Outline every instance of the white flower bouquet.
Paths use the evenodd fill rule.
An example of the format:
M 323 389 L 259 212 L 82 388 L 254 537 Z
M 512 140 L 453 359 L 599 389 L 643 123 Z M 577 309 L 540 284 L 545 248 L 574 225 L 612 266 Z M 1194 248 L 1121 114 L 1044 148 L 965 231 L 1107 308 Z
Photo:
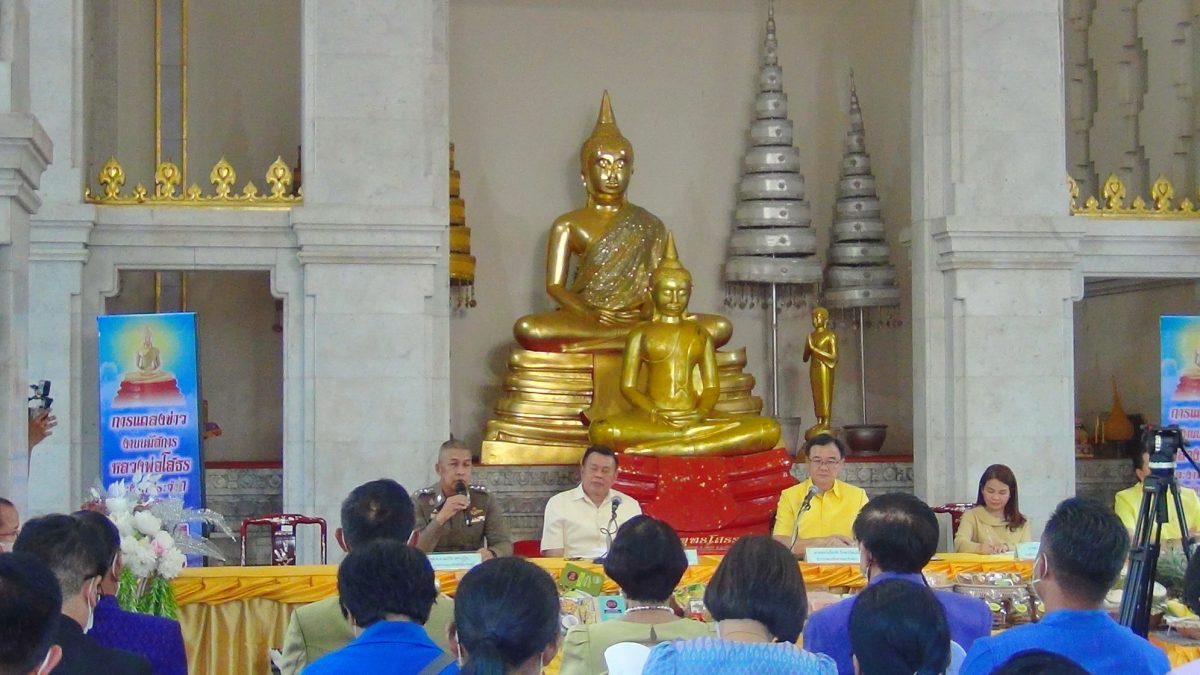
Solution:
M 93 488 L 93 499 L 84 507 L 102 512 L 115 524 L 120 534 L 123 566 L 117 598 L 121 607 L 127 610 L 177 619 L 177 606 L 169 581 L 178 576 L 187 563 L 187 555 L 192 554 L 225 560 L 224 555 L 204 537 L 191 533 L 189 527 L 201 523 L 209 524 L 233 540 L 234 536 L 220 514 L 207 509 L 186 509 L 179 497 L 158 497 L 156 476 L 136 476 L 133 484 L 120 481 L 112 484 L 103 492 Z

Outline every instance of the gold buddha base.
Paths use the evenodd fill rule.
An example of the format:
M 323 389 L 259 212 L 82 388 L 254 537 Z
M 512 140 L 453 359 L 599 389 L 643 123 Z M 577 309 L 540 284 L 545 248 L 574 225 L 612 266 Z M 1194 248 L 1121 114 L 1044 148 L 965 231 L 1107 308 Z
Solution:
M 514 346 L 508 360 L 508 373 L 504 381 L 505 394 L 494 407 L 494 418 L 488 421 L 482 446 L 482 463 L 496 465 L 530 464 L 535 465 L 578 464 L 588 444 L 588 422 L 627 408 L 619 389 L 621 352 L 574 353 L 536 352 Z M 746 356 L 743 349 L 716 352 L 721 394 L 714 409 L 730 416 L 759 415 L 763 405 L 761 398 L 753 395 L 754 377 L 744 372 Z

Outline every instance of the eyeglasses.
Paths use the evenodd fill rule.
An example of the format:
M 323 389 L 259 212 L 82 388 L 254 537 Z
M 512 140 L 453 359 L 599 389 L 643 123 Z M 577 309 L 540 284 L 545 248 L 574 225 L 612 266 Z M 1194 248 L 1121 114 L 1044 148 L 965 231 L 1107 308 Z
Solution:
M 808 462 L 817 467 L 826 468 L 832 468 L 842 463 L 843 460 L 839 459 L 809 459 Z

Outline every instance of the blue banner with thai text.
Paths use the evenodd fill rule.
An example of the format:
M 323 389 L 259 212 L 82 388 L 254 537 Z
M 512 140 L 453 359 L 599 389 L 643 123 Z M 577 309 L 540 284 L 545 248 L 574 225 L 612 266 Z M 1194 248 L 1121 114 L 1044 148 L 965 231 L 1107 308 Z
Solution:
M 180 498 L 188 509 L 203 507 L 203 481 L 196 317 L 194 313 L 98 316 L 100 427 L 100 472 L 104 487 L 121 480 L 151 495 Z
M 1189 452 L 1195 458 L 1195 451 L 1200 448 L 1200 316 L 1161 316 L 1160 321 L 1161 359 L 1161 427 L 1176 425 L 1180 427 L 1187 442 Z M 1180 485 L 1200 490 L 1200 475 L 1181 454 L 1177 458 L 1176 477 Z

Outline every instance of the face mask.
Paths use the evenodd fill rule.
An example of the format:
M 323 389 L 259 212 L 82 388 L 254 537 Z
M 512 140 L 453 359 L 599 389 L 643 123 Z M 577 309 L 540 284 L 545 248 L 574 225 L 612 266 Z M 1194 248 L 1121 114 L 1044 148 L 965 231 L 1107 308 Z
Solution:
M 1032 585 L 1037 586 L 1043 579 L 1046 564 L 1047 564 L 1044 554 L 1039 553 L 1036 559 L 1035 559 L 1032 571 L 1033 572 Z M 1042 570 L 1039 574 L 1039 563 L 1042 563 Z
M 83 628 L 83 632 L 86 634 L 94 627 L 94 613 L 96 605 L 88 602 L 89 609 L 87 622 Z M 93 588 L 93 594 L 98 600 L 99 594 L 99 581 L 98 578 Z
M 42 664 L 34 671 L 38 675 L 42 675 L 51 672 L 47 667 L 49 663 L 52 653 L 51 649 L 48 649 L 46 655 L 43 660 Z
M 12 552 L 12 542 L 0 542 L 0 553 L 7 553 Z

